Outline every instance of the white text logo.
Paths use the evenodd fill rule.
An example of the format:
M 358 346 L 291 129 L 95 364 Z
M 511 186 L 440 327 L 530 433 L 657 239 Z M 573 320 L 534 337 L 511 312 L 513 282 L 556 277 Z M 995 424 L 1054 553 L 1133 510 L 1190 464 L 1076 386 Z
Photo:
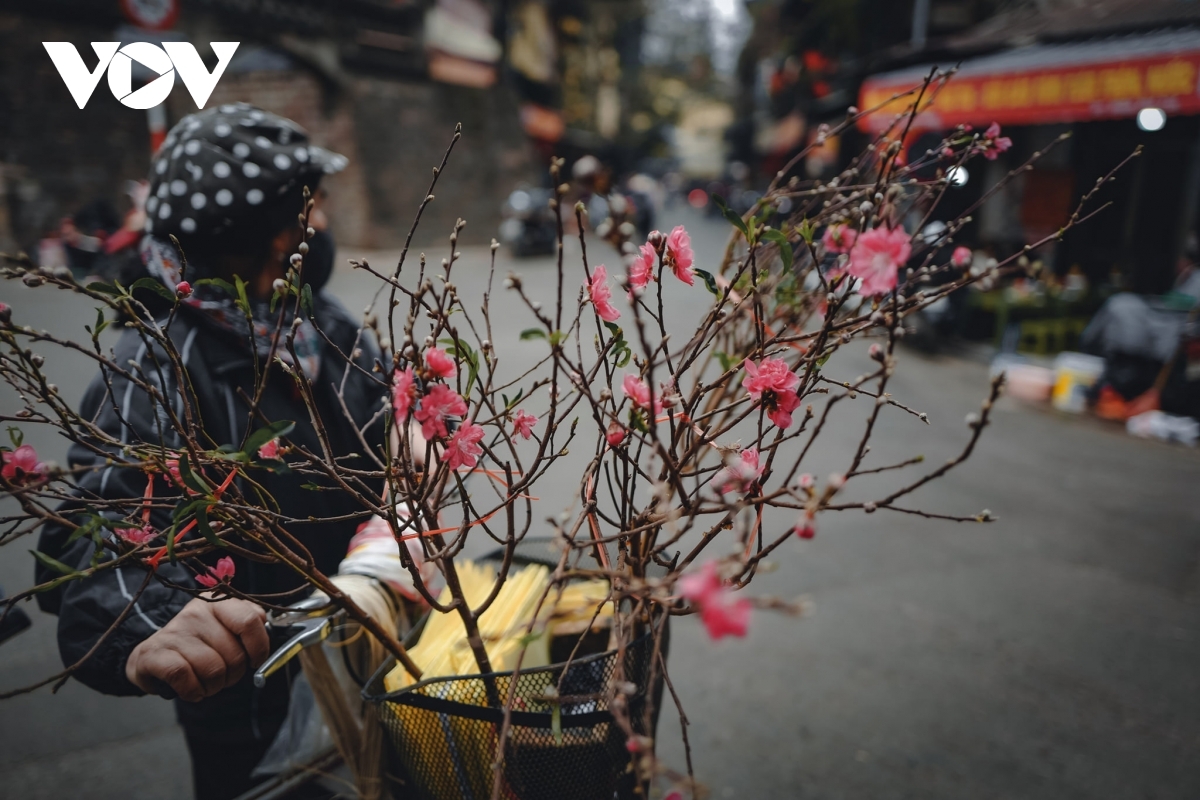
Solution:
M 133 42 L 122 47 L 120 42 L 92 42 L 91 46 L 99 60 L 94 70 L 89 71 L 74 45 L 68 42 L 42 42 L 79 109 L 83 109 L 93 93 L 103 73 L 107 70 L 109 87 L 115 98 L 125 106 L 135 109 L 149 109 L 164 102 L 173 87 L 176 71 L 200 110 L 204 106 L 240 43 L 236 42 L 211 42 L 210 46 L 219 60 L 210 74 L 193 45 L 185 42 L 162 42 L 162 47 L 148 42 Z M 139 88 L 133 88 L 133 65 L 134 61 L 157 76 Z

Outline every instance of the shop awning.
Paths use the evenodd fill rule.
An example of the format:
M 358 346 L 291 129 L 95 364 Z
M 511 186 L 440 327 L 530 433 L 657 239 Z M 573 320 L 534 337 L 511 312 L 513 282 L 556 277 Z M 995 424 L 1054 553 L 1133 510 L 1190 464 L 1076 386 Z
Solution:
M 1186 29 L 1105 38 L 1073 43 L 1035 44 L 965 61 L 952 79 L 937 87 L 923 102 L 915 126 L 925 130 L 949 128 L 962 123 L 985 125 L 993 121 L 1010 125 L 1045 124 L 1134 117 L 1141 108 L 1158 107 L 1170 114 L 1200 114 L 1200 30 Z M 915 95 L 888 102 L 891 97 L 921 84 L 935 64 L 928 64 L 869 77 L 862 86 L 859 107 L 865 110 L 886 102 L 884 110 L 859 120 L 862 130 L 877 134 L 891 126 L 896 114 L 911 110 Z M 954 67 L 953 61 L 935 65 L 945 70 Z

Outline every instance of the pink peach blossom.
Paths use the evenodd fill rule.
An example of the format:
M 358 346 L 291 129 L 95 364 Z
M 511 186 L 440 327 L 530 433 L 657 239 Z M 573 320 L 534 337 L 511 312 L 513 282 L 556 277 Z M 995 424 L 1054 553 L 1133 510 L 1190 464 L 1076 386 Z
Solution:
M 606 431 L 605 436 L 606 440 L 610 447 L 614 448 L 620 446 L 626 437 L 626 429 L 613 420 L 609 425 Z
M 850 255 L 848 274 L 863 281 L 858 291 L 865 296 L 875 296 L 885 294 L 896 287 L 899 269 L 908 259 L 911 253 L 911 246 L 908 234 L 901 228 L 890 229 L 882 225 L 860 235 Z
M 205 573 L 196 575 L 196 580 L 200 585 L 210 589 L 216 586 L 218 583 L 231 581 L 235 574 L 235 566 L 231 557 L 226 556 L 218 560 L 216 566 Z
M 644 381 L 635 375 L 625 374 L 623 381 L 623 390 L 634 406 L 651 411 L 656 414 L 662 410 L 661 401 L 657 398 L 653 398 L 649 388 Z
M 422 434 L 428 440 L 436 437 L 445 438 L 448 434 L 446 418 L 450 416 L 464 416 L 467 412 L 467 405 L 461 396 L 443 384 L 435 384 L 422 400 L 414 416 L 422 425 Z
M 762 476 L 765 466 L 760 464 L 760 454 L 757 448 L 752 447 L 741 451 L 737 459 L 728 461 L 725 466 L 714 475 L 713 484 L 719 493 L 724 494 L 735 492 L 745 493 L 750 491 L 754 483 Z
M 435 347 L 431 347 L 426 351 L 424 356 L 426 367 L 433 376 L 437 378 L 447 379 L 455 377 L 457 373 L 457 368 L 453 359 L 444 351 Z
M 607 268 L 603 265 L 598 265 L 595 269 L 588 287 L 591 301 L 601 319 L 607 322 L 615 322 L 621 314 L 611 303 L 612 292 L 607 283 Z
M 791 427 L 793 420 L 792 414 L 801 403 L 797 392 L 780 392 L 775 395 L 774 404 L 767 404 L 767 415 L 774 425 L 786 430 Z
M 733 598 L 733 593 L 725 586 L 718 575 L 716 562 L 710 561 L 701 567 L 700 571 L 681 577 L 678 583 L 679 592 L 682 597 L 694 603 L 700 610 L 701 619 L 711 639 L 717 640 L 727 635 L 744 637 L 747 632 L 752 605 L 746 598 Z
M 815 537 L 815 526 L 812 519 L 806 514 L 802 516 L 793 529 L 797 536 L 802 539 L 811 539 Z
M 398 425 L 403 425 L 406 421 L 409 413 L 417 399 L 417 389 L 415 383 L 414 368 L 410 365 L 406 369 L 396 371 L 393 376 L 393 405 L 395 420 Z
M 157 536 L 158 532 L 148 524 L 137 529 L 127 528 L 121 528 L 116 531 L 118 537 L 123 540 L 131 544 L 138 545 L 146 544 Z
M 1012 142 L 1010 138 L 1001 136 L 1001 127 L 997 122 L 993 122 L 986 130 L 984 134 L 985 141 L 980 150 L 987 160 L 996 160 L 999 154 L 1011 148 Z
M 743 364 L 747 374 L 742 383 L 752 399 L 757 402 L 761 400 L 762 392 L 769 391 L 777 393 L 794 392 L 801 380 L 788 367 L 784 360 L 768 358 L 757 364 L 747 358 Z
M 526 413 L 523 409 L 519 409 L 516 413 L 513 420 L 514 429 L 514 433 L 527 440 L 531 438 L 534 427 L 538 421 L 538 417 Z
M 858 236 L 858 231 L 845 224 L 838 223 L 828 226 L 825 230 L 822 237 L 822 243 L 828 253 L 837 254 L 848 253 L 853 248 Z
M 447 444 L 447 462 L 450 469 L 456 470 L 464 466 L 472 469 L 483 451 L 479 443 L 484 438 L 484 431 L 482 427 L 476 424 L 468 422 L 459 426 Z
M 782 359 L 764 359 L 759 365 L 747 358 L 743 364 L 747 374 L 742 383 L 753 401 L 766 409 L 768 417 L 777 426 L 786 429 L 793 423 L 792 413 L 799 405 L 800 401 L 796 391 L 801 380 L 788 367 Z
M 0 451 L 0 475 L 11 484 L 20 485 L 34 481 L 44 477 L 46 466 L 39 461 L 35 448 L 28 444 L 24 444 L 12 451 Z
M 277 459 L 279 456 L 279 444 L 278 439 L 273 439 L 268 442 L 259 448 L 258 452 L 258 456 L 263 459 Z
M 682 225 L 675 227 L 667 237 L 666 241 L 667 261 L 677 278 L 690 286 L 694 284 L 694 274 L 692 269 L 694 258 L 690 237 Z
M 644 243 L 639 250 L 639 254 L 630 265 L 629 278 L 629 293 L 631 298 L 644 290 L 650 281 L 654 280 L 654 270 L 657 260 L 657 253 L 652 244 Z

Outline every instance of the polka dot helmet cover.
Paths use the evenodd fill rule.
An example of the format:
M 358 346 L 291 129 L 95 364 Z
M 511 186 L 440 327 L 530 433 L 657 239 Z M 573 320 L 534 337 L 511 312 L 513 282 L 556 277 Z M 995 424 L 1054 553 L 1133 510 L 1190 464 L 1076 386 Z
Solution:
M 304 183 L 314 188 L 322 175 L 340 172 L 348 163 L 344 156 L 310 144 L 306 131 L 290 120 L 244 103 L 225 104 L 184 117 L 168 134 L 151 164 L 146 231 L 156 237 L 206 235 L 221 235 L 244 223 L 252 224 L 263 207 Z

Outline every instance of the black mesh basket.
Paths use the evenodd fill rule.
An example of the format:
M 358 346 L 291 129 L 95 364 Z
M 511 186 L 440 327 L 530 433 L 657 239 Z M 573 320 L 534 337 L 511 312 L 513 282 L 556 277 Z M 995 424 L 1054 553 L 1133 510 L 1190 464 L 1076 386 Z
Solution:
M 519 673 L 509 732 L 502 754 L 503 798 L 510 800 L 622 800 L 636 796 L 625 735 L 608 710 L 606 696 L 623 657 L 615 650 L 537 669 Z M 502 704 L 510 692 L 512 673 L 429 679 L 389 694 L 384 689 L 384 677 L 395 663 L 389 659 L 364 688 L 363 697 L 375 704 L 388 741 L 388 771 L 393 778 L 392 793 L 395 800 L 486 800 L 491 797 L 498 738 L 503 718 Z M 653 737 L 662 698 L 661 669 L 652 671 L 656 678 L 650 686 L 656 636 L 650 631 L 625 648 L 622 679 L 638 688 L 628 699 L 629 714 L 637 733 Z M 548 702 L 547 687 L 558 689 L 558 703 Z M 668 631 L 664 628 L 661 647 L 665 661 Z M 646 702 L 652 698 L 649 726 L 645 724 Z

